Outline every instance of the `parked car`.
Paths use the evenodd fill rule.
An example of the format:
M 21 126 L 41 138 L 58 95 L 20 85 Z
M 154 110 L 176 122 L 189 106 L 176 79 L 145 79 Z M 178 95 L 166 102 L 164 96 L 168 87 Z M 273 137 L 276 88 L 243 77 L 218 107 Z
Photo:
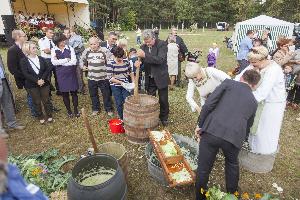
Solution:
M 229 29 L 229 24 L 225 22 L 217 22 L 216 25 L 217 31 L 228 31 Z

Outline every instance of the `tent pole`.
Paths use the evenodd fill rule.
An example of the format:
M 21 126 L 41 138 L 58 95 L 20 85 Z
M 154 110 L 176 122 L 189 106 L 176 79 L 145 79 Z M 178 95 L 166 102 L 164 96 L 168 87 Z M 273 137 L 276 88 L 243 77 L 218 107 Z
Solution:
M 65 4 L 67 8 L 67 12 L 68 18 L 69 28 L 70 26 L 70 22 L 69 11 L 68 4 L 66 2 Z
M 25 0 L 23 0 L 23 4 L 26 12 L 27 14 L 28 15 L 30 14 L 28 13 L 26 5 Z
M 49 10 L 48 5 L 45 1 L 41 0 L 45 5 L 47 10 L 48 15 L 49 14 Z

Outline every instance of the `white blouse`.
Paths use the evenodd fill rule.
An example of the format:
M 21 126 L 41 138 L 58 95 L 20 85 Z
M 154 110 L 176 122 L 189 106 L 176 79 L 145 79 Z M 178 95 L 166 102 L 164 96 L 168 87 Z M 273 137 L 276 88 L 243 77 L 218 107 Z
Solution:
M 36 57 L 34 58 L 29 57 L 31 58 L 28 57 L 28 60 L 32 68 L 36 74 L 39 74 L 40 68 L 40 64 L 38 56 L 34 56 Z

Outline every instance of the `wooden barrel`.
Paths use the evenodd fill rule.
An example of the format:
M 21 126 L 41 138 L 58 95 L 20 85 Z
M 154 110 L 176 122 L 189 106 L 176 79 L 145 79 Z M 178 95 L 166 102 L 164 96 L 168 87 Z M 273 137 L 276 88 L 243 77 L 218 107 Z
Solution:
M 124 106 L 123 118 L 125 131 L 129 142 L 139 144 L 148 142 L 149 140 L 147 129 L 151 129 L 152 130 L 158 127 L 159 123 L 159 102 L 157 98 L 153 96 L 143 94 L 139 94 L 139 104 L 133 96 L 129 96 L 126 100 Z
M 110 155 L 116 158 L 117 159 L 119 164 L 123 171 L 126 181 L 128 181 L 128 159 L 127 152 L 125 148 L 122 144 L 113 142 L 110 142 L 102 144 L 98 147 L 99 153 L 105 153 Z

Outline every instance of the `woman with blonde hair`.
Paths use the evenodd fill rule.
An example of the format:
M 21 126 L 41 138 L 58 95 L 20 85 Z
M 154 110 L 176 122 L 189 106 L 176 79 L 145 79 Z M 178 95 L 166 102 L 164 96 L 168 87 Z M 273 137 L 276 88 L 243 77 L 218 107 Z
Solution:
M 204 68 L 202 68 L 198 63 L 192 62 L 187 63 L 185 73 L 185 74 L 189 79 L 188 88 L 187 90 L 186 99 L 194 113 L 197 110 L 200 114 L 200 106 L 194 101 L 196 100 L 193 99 L 195 87 L 198 91 L 200 96 L 200 101 L 202 106 L 204 105 L 205 101 L 209 94 L 211 94 L 215 89 L 218 86 L 226 79 L 230 79 L 230 76 L 228 75 L 224 72 L 215 68 L 210 67 Z
M 23 58 L 20 62 L 22 72 L 25 78 L 25 87 L 29 93 L 32 97 L 34 106 L 36 109 L 36 113 L 39 120 L 41 124 L 44 124 L 47 119 L 48 123 L 53 121 L 52 116 L 52 107 L 49 96 L 50 92 L 50 84 L 47 78 L 51 72 L 52 67 L 48 65 L 45 59 L 38 55 L 38 50 L 36 44 L 30 41 L 23 43 L 22 50 L 26 57 Z M 43 104 L 45 112 L 45 118 L 43 115 L 42 108 L 41 104 Z
M 255 69 L 259 71 L 261 75 L 261 80 L 256 89 L 253 93 L 256 99 L 259 103 L 255 118 L 254 123 L 250 130 L 249 141 L 250 146 L 253 153 L 266 154 L 271 154 L 276 153 L 279 139 L 280 131 L 283 119 L 286 102 L 285 86 L 284 75 L 281 67 L 275 61 L 267 59 L 268 55 L 268 50 L 263 46 L 258 46 L 260 47 L 255 47 L 249 52 L 248 57 L 250 64 L 243 72 L 236 77 L 236 80 L 239 80 L 241 75 L 248 69 Z

